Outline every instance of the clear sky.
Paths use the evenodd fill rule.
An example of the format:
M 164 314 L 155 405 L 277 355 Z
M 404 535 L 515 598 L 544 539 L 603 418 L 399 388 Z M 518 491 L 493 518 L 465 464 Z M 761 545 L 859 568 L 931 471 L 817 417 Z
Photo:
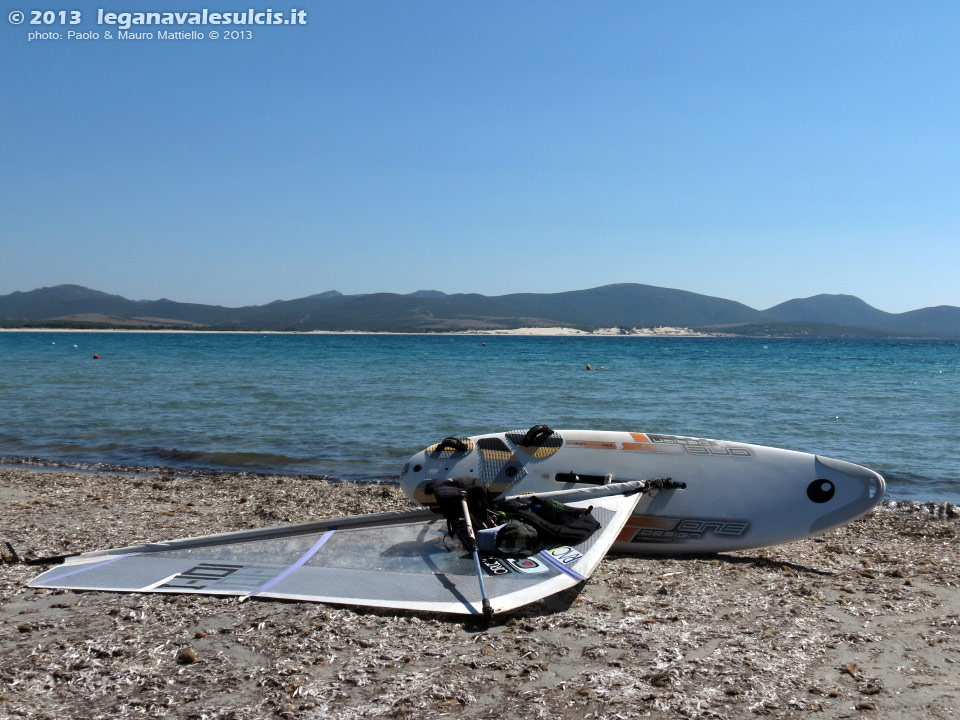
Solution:
M 103 5 L 81 0 L 62 6 L 81 10 L 80 25 L 31 25 L 32 12 L 61 6 L 15 0 L 0 17 L 0 294 L 71 282 L 136 299 L 170 299 L 228 305 L 257 304 L 327 291 L 555 292 L 622 282 L 646 283 L 734 299 L 759 309 L 819 293 L 850 293 L 892 313 L 960 300 L 960 2 L 661 0 L 324 0 L 307 3 L 306 25 L 131 27 L 131 31 L 200 31 L 204 40 L 119 40 L 117 24 L 97 24 L 97 11 L 288 11 L 292 6 L 248 0 L 160 0 Z M 213 40 L 206 33 L 249 29 L 253 39 Z M 60 32 L 64 39 L 28 41 L 28 32 Z M 100 33 L 100 40 L 67 40 L 68 31 Z M 9 11 L 23 10 L 26 21 L 13 25 Z

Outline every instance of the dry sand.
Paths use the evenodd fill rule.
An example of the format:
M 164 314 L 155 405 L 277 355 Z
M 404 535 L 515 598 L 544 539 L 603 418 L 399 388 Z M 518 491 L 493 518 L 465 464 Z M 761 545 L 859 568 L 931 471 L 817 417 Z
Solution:
M 231 598 L 44 591 L 24 587 L 42 569 L 17 562 L 6 549 L 0 571 L 0 716 L 42 718 L 500 718 L 689 718 L 798 717 L 955 718 L 960 708 L 960 595 L 957 560 L 960 524 L 950 506 L 889 503 L 862 520 L 821 537 L 774 548 L 693 558 L 607 557 L 587 584 L 551 600 L 499 616 L 488 630 L 458 618 L 273 601 L 238 602 Z M 28 558 L 406 506 L 407 502 L 393 486 L 359 486 L 313 478 L 235 474 L 182 474 L 160 469 L 133 476 L 0 468 L 0 545 L 8 541 L 19 557 Z

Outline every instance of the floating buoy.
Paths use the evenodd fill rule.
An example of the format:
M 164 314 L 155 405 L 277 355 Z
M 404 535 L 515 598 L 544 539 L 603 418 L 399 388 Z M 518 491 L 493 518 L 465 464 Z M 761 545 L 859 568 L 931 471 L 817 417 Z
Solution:
M 97 354 L 95 354 L 92 356 L 94 360 L 99 359 L 99 355 Z
M 487 345 L 487 344 L 488 343 L 484 342 L 480 344 L 484 347 L 488 346 Z
M 587 364 L 586 366 L 586 370 L 592 370 L 592 368 L 590 364 Z

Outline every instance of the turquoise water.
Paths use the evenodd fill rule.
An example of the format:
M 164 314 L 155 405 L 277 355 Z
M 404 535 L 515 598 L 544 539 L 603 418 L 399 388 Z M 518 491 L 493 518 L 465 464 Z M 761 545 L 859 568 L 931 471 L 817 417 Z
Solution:
M 554 427 L 639 430 L 729 439 L 819 453 L 863 464 L 884 473 L 893 499 L 960 500 L 960 343 L 947 341 L 839 341 L 706 338 L 402 336 L 392 335 L 269 335 L 0 332 L 0 455 L 94 462 L 329 474 L 349 480 L 395 477 L 407 456 L 446 435 L 468 435 L 546 423 Z M 607 369 L 587 373 L 585 364 Z

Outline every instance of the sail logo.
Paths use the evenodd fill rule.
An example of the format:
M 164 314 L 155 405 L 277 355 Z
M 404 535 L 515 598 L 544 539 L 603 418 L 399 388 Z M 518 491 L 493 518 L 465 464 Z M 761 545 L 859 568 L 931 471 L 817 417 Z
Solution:
M 571 546 L 558 546 L 545 551 L 551 557 L 558 562 L 565 565 L 569 565 L 574 563 L 583 557 L 583 554 Z
M 480 556 L 480 562 L 484 570 L 490 575 L 499 576 L 510 574 L 510 570 L 497 558 Z
M 237 564 L 215 563 L 201 563 L 186 571 L 173 575 L 144 589 L 157 589 L 200 590 L 231 575 L 245 566 Z
M 531 556 L 527 558 L 514 558 L 505 560 L 506 564 L 512 569 L 518 572 L 526 574 L 536 574 L 548 572 L 548 567 Z

